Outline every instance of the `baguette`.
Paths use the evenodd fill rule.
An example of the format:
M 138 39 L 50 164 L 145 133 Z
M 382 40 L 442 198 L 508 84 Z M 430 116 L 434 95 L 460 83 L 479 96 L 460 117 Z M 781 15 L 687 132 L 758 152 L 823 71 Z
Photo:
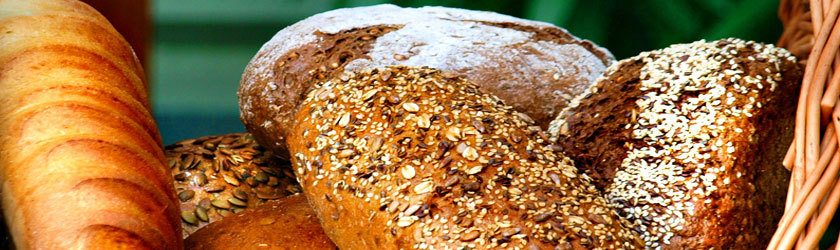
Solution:
M 20 249 L 183 249 L 177 202 L 169 170 L 165 165 L 160 135 L 152 117 L 142 68 L 129 45 L 105 19 L 91 7 L 74 0 L 0 0 L 0 181 L 2 189 L 2 208 L 16 246 Z
M 599 195 L 587 176 L 579 175 L 569 159 L 552 150 L 539 126 L 531 126 L 517 113 L 495 96 L 485 93 L 474 84 L 454 75 L 426 68 L 402 67 L 365 70 L 357 74 L 350 73 L 316 85 L 303 102 L 288 141 L 293 165 L 304 192 L 318 215 L 326 233 L 342 249 L 401 249 L 416 248 L 449 249 L 506 247 L 524 249 L 641 248 L 641 241 Z
M 681 249 L 756 249 L 765 248 L 783 212 L 789 174 L 781 164 L 793 136 L 794 118 L 798 88 L 802 73 L 793 56 L 781 48 L 736 39 L 673 45 L 669 48 L 643 53 L 615 64 L 588 91 L 577 98 L 551 125 L 550 134 L 581 170 L 593 178 L 595 184 L 644 237 L 648 248 Z

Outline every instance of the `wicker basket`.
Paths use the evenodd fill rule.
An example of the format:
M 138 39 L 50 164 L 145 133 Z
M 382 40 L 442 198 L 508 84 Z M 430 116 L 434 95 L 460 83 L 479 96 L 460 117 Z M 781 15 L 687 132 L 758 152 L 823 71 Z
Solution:
M 840 94 L 840 55 L 837 50 L 840 46 L 840 23 L 837 16 L 840 11 L 840 0 L 781 0 L 778 14 L 784 26 L 784 31 L 777 45 L 786 48 L 799 58 L 805 70 L 796 116 L 795 138 L 785 159 L 784 165 L 792 170 L 785 212 L 768 249 L 816 249 L 840 202 L 840 185 L 836 184 L 840 163 L 840 151 L 838 145 L 840 126 L 840 105 L 836 105 Z

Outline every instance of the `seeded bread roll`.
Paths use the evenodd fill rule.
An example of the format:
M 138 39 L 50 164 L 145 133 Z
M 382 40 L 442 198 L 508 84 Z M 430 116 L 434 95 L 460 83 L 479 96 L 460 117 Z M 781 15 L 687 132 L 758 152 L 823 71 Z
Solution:
M 785 50 L 766 45 L 734 39 L 675 45 L 662 50 L 647 52 L 615 64 L 585 93 L 575 99 L 551 125 L 550 133 L 560 146 L 605 194 L 610 203 L 618 207 L 621 215 L 634 223 L 634 227 L 646 241 L 647 247 L 669 249 L 763 249 L 772 235 L 782 212 L 789 174 L 780 163 L 793 136 L 794 115 L 801 73 L 794 58 Z
M 287 151 L 285 141 L 301 102 L 315 82 L 335 77 L 344 72 L 359 71 L 368 68 L 396 65 L 426 66 L 457 74 L 479 84 L 488 91 L 500 97 L 517 110 L 523 112 L 544 128 L 573 97 L 584 90 L 614 60 L 610 53 L 588 41 L 576 38 L 563 29 L 547 23 L 524 20 L 500 14 L 442 7 L 402 8 L 392 5 L 373 6 L 335 10 L 316 15 L 283 29 L 261 48 L 244 71 L 239 91 L 241 118 L 249 132 L 253 133 L 258 142 L 285 158 Z
M 217 249 L 221 250 L 234 249 L 337 249 L 324 232 L 315 213 L 310 206 L 305 196 L 299 194 L 268 201 L 263 204 L 248 209 L 202 228 L 185 239 L 186 249 L 205 250 Z
M 182 141 L 166 147 L 166 156 L 174 178 L 177 195 L 180 200 L 181 216 L 184 238 L 201 228 L 222 218 L 266 202 L 301 192 L 288 161 L 280 160 L 256 144 L 250 134 L 236 133 L 214 136 L 208 136 Z
M 456 76 L 427 68 L 401 67 L 368 70 L 318 84 L 303 102 L 289 141 L 295 170 L 304 191 L 320 218 L 326 232 L 341 249 L 397 249 L 420 248 L 444 249 L 514 247 L 527 249 L 634 248 L 641 246 L 641 242 L 598 194 L 586 176 L 579 175 L 569 159 L 551 150 L 545 135 L 538 126 L 531 126 L 500 99 L 481 90 L 474 84 Z
M 92 8 L 78 1 L 66 0 L 0 0 L 0 183 L 3 213 L 17 248 L 22 249 L 183 249 L 176 197 L 169 170 L 165 165 L 161 139 L 151 113 L 143 71 L 131 48 L 107 20 Z

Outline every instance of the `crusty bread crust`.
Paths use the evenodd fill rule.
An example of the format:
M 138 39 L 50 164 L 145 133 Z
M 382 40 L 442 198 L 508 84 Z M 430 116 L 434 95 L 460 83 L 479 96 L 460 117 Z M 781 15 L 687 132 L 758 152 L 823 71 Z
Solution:
M 281 30 L 256 54 L 243 73 L 239 93 L 241 118 L 247 128 L 261 144 L 284 156 L 287 151 L 285 141 L 300 103 L 315 82 L 334 77 L 346 72 L 393 65 L 426 66 L 457 74 L 481 85 L 483 89 L 498 96 L 515 109 L 528 115 L 539 125 L 545 128 L 571 98 L 583 91 L 614 60 L 610 53 L 588 41 L 576 38 L 563 29 L 547 23 L 524 20 L 495 13 L 440 7 L 400 8 L 391 4 L 335 10 L 313 16 Z
M 128 44 L 107 21 L 92 8 L 78 1 L 66 0 L 1 0 L 0 5 L 0 177 L 3 212 L 17 247 L 23 249 L 182 249 L 177 203 L 168 168 L 164 165 L 161 139 L 152 116 L 142 69 Z
M 305 196 L 300 194 L 290 196 L 270 201 L 252 208 L 248 209 L 202 228 L 191 235 L 185 241 L 186 249 L 202 250 L 255 249 L 305 249 L 322 250 L 337 249 L 324 232 L 314 211 L 310 206 Z
M 649 52 L 616 63 L 586 92 L 573 101 L 550 126 L 550 134 L 583 172 L 589 175 L 619 212 L 634 223 L 634 227 L 647 241 L 647 247 L 670 249 L 763 249 L 772 235 L 782 212 L 789 174 L 780 163 L 793 136 L 793 118 L 801 73 L 794 57 L 781 48 L 735 39 L 725 39 L 716 41 L 674 45 L 666 49 Z
M 289 141 L 293 164 L 304 191 L 319 216 L 327 234 L 342 249 L 402 249 L 417 248 L 444 249 L 509 247 L 524 249 L 617 248 L 630 249 L 641 246 L 641 242 L 606 204 L 585 175 L 578 175 L 571 161 L 561 153 L 555 153 L 538 126 L 529 125 L 522 116 L 497 98 L 458 76 L 427 68 L 389 67 L 344 75 L 316 86 L 303 103 Z

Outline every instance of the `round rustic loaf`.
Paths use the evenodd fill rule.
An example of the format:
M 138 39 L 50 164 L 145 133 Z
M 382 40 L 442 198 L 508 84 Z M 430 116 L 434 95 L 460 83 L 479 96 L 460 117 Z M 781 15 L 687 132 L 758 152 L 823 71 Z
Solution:
M 426 66 L 457 74 L 482 85 L 484 89 L 500 97 L 517 110 L 523 112 L 544 128 L 568 102 L 572 97 L 584 90 L 613 60 L 611 53 L 587 41 L 576 38 L 563 29 L 546 23 L 525 20 L 494 13 L 439 7 L 401 8 L 391 4 L 335 10 L 313 16 L 282 30 L 261 48 L 244 71 L 239 91 L 241 118 L 249 132 L 253 133 L 258 142 L 285 157 L 286 149 L 285 140 L 300 103 L 315 82 L 334 77 L 346 72 L 392 65 Z
M 619 213 L 632 222 L 649 248 L 680 249 L 763 249 L 772 235 L 783 210 L 789 174 L 782 165 L 782 160 L 792 138 L 798 89 L 801 73 L 795 58 L 785 50 L 768 45 L 734 39 L 716 41 L 674 45 L 666 49 L 643 53 L 615 64 L 585 93 L 576 98 L 551 125 L 550 134 L 564 152 L 575 161 L 578 168 L 594 179 L 594 183 L 603 191 L 610 203 L 619 208 Z
M 215 136 L 207 136 L 178 142 L 165 148 L 167 161 L 172 170 L 176 192 L 180 202 L 183 237 L 185 238 L 205 226 L 226 217 L 269 201 L 302 192 L 297 183 L 288 162 L 278 159 L 258 145 L 249 134 L 235 133 Z
M 278 199 L 268 201 L 264 204 L 253 207 L 202 228 L 185 239 L 185 249 L 205 250 L 252 249 L 336 249 L 336 247 L 325 234 L 314 212 L 308 203 L 305 196 L 298 194 Z
M 529 125 L 519 113 L 476 85 L 457 76 L 431 69 L 399 66 L 345 74 L 338 78 L 314 85 L 314 89 L 303 101 L 288 141 L 293 165 L 306 195 L 319 216 L 327 234 L 342 249 L 427 249 L 451 249 L 508 247 L 524 249 L 639 248 L 641 241 L 606 203 L 585 175 L 579 175 L 569 158 L 553 151 L 546 136 L 538 126 Z

